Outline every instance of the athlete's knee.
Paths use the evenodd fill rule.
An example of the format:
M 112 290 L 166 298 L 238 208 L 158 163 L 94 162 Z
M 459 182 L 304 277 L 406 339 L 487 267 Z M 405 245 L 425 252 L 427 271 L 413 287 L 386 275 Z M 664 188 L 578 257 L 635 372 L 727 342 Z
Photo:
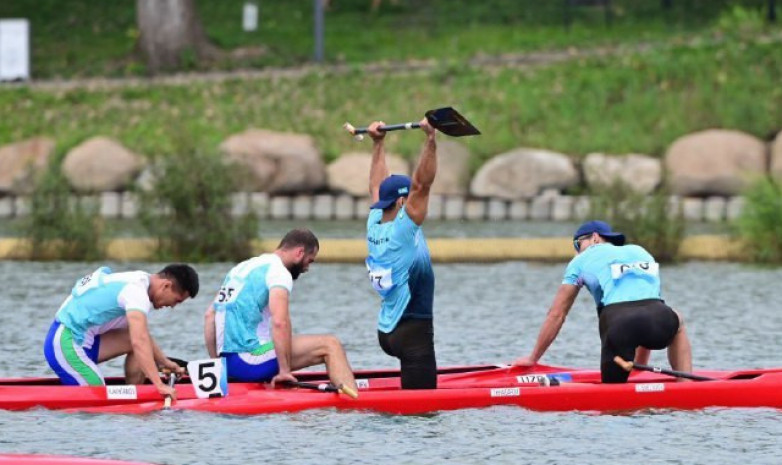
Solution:
M 324 335 L 324 345 L 328 354 L 344 352 L 343 346 L 341 342 L 335 335 L 331 334 L 326 334 L 328 335 Z

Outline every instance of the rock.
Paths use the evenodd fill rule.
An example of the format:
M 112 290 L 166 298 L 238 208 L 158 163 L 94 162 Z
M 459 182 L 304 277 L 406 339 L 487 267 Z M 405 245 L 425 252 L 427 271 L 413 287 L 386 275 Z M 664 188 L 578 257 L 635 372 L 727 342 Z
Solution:
M 583 163 L 584 178 L 588 187 L 592 189 L 609 186 L 618 181 L 626 185 L 638 193 L 647 194 L 652 192 L 660 183 L 662 179 L 662 165 L 660 160 L 648 156 L 636 154 L 630 154 L 622 156 L 609 156 L 598 153 L 593 153 L 586 156 Z
M 68 152 L 62 164 L 62 172 L 73 188 L 80 193 L 93 193 L 109 191 L 121 191 L 130 186 L 144 167 L 144 162 L 143 158 L 129 150 L 113 139 L 98 136 L 90 139 L 75 147 Z
M 739 131 L 714 129 L 690 134 L 679 138 L 669 148 L 665 156 L 665 164 L 670 181 L 672 192 L 684 196 L 731 196 L 740 194 L 749 183 L 766 173 L 766 146 L 762 141 L 751 135 Z
M 312 138 L 308 135 L 278 132 L 259 129 L 250 129 L 241 133 L 230 136 L 219 147 L 226 155 L 226 160 L 248 168 L 248 178 L 239 184 L 246 190 L 275 194 L 312 193 L 326 186 L 326 174 L 324 164 Z
M 438 156 L 437 171 L 434 182 L 431 189 L 431 194 L 454 195 L 465 195 L 469 192 L 470 172 L 469 162 L 470 158 L 470 152 L 465 146 L 457 142 L 445 139 L 437 140 L 437 152 Z
M 45 137 L 37 137 L 0 147 L 0 194 L 23 195 L 31 194 L 34 188 L 36 179 L 36 173 L 42 172 L 46 166 L 50 157 L 54 151 L 55 141 Z
M 521 148 L 494 157 L 482 166 L 473 179 L 471 185 L 471 192 L 473 196 L 500 198 L 508 200 L 529 199 L 534 197 L 543 190 L 549 188 L 562 189 L 575 185 L 578 181 L 578 174 L 570 159 L 565 155 L 545 150 Z
M 369 175 L 371 164 L 371 153 L 357 152 L 344 154 L 328 165 L 327 170 L 329 190 L 333 192 L 344 192 L 357 197 L 369 197 Z M 410 169 L 407 161 L 400 157 L 392 154 L 386 154 L 386 163 L 390 174 L 401 174 L 410 175 Z

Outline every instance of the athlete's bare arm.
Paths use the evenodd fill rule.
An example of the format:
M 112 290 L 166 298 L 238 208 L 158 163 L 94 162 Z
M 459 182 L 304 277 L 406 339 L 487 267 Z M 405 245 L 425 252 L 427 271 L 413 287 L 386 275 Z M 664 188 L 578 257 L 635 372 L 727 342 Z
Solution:
M 216 358 L 218 357 L 216 345 L 215 312 L 211 304 L 210 305 L 204 314 L 204 336 L 206 348 L 210 358 Z
M 384 142 L 385 132 L 378 131 L 377 129 L 386 123 L 375 121 L 368 128 L 368 133 L 373 141 L 373 147 L 369 181 L 369 191 L 373 203 L 379 201 L 379 187 L 383 180 L 389 176 L 389 173 L 386 162 L 384 146 Z
M 279 374 L 272 379 L 272 383 L 284 381 L 296 381 L 296 378 L 291 374 L 292 368 L 291 357 L 292 331 L 289 310 L 289 294 L 287 290 L 283 288 L 275 287 L 270 290 L 269 299 L 269 305 L 271 316 L 271 334 L 279 366 Z
M 529 356 L 520 358 L 514 362 L 514 365 L 525 366 L 529 366 L 537 363 L 557 336 L 571 308 L 580 288 L 574 285 L 566 284 L 561 284 L 545 319 L 541 327 L 534 347 Z
M 137 311 L 128 311 L 127 316 L 130 339 L 133 353 L 141 370 L 144 374 L 155 386 L 160 394 L 165 396 L 168 395 L 175 398 L 175 391 L 161 381 L 153 355 L 153 348 L 147 325 L 147 317 L 143 312 Z
M 437 168 L 437 164 L 435 134 L 435 130 L 431 126 L 425 118 L 421 122 L 421 128 L 426 134 L 426 140 L 422 149 L 416 169 L 413 174 L 411 181 L 411 191 L 405 206 L 408 215 L 419 227 L 425 219 L 428 211 L 428 205 L 430 189 L 434 181 Z

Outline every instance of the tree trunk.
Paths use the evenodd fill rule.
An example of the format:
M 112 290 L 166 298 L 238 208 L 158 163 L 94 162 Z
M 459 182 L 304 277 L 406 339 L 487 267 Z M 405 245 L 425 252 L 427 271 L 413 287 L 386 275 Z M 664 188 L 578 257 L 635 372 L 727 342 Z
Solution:
M 138 48 L 145 57 L 149 71 L 154 73 L 164 69 L 175 69 L 182 66 L 184 60 L 200 60 L 211 57 L 217 54 L 217 50 L 208 40 L 195 7 L 195 0 L 136 0 L 137 22 L 140 34 L 138 42 Z

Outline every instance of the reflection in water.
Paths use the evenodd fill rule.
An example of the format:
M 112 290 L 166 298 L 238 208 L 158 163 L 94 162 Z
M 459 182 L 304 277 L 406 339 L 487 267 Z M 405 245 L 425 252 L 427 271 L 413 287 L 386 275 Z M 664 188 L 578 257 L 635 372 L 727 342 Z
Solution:
M 143 417 L 76 415 L 44 411 L 0 412 L 0 452 L 71 454 L 169 464 L 227 464 L 266 463 L 288 464 L 364 462 L 381 464 L 474 463 L 510 464 L 574 462 L 582 464 L 626 463 L 629 456 L 651 463 L 697 463 L 704 457 L 715 463 L 777 464 L 777 438 L 782 431 L 777 410 L 710 410 L 698 412 L 657 411 L 623 415 L 597 415 L 578 413 L 535 413 L 509 406 L 417 416 L 393 416 L 325 410 L 286 415 L 238 417 L 189 412 L 164 412 Z M 488 265 L 436 265 L 435 338 L 440 365 L 503 363 L 529 351 L 565 266 L 514 262 Z M 775 290 L 782 277 L 782 270 L 759 269 L 735 264 L 691 263 L 663 269 L 663 289 L 668 303 L 684 313 L 691 336 L 696 367 L 745 368 L 781 365 L 782 321 Z M 378 300 L 369 287 L 362 264 L 336 265 L 315 264 L 297 283 L 292 300 L 292 322 L 297 333 L 334 332 L 344 341 L 354 368 L 391 367 L 395 361 L 383 354 L 377 345 L 375 328 Z M 0 377 L 50 375 L 40 349 L 48 324 L 76 278 L 94 269 L 98 264 L 0 262 L 2 280 L 0 337 L 5 342 L 0 363 Z M 195 359 L 204 356 L 201 324 L 204 310 L 230 264 L 199 265 L 203 291 L 199 297 L 172 310 L 153 312 L 150 328 L 163 349 L 175 357 Z M 596 311 L 590 297 L 583 291 L 544 363 L 596 367 L 599 355 Z M 114 264 L 115 270 L 140 269 L 157 271 L 161 264 Z M 104 367 L 106 375 L 120 375 L 121 360 Z M 666 364 L 664 352 L 656 352 L 651 362 Z

